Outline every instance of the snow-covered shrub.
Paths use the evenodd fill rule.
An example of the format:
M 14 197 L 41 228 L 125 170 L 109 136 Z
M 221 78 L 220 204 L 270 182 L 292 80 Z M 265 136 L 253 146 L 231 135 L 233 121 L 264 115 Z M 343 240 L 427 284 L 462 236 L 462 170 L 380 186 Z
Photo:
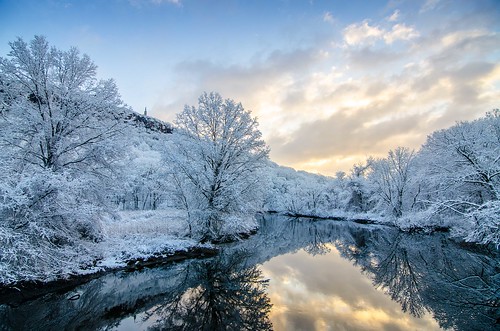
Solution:
M 41 169 L 37 172 L 23 173 L 16 177 L 18 181 L 10 181 L 11 186 L 7 184 L 3 186 L 5 191 L 8 195 L 2 197 L 0 204 L 0 213 L 3 219 L 3 226 L 19 229 L 33 225 L 40 228 L 38 234 L 56 242 L 64 242 L 82 238 L 92 241 L 100 241 L 100 224 L 99 220 L 102 209 L 94 203 L 95 193 L 92 188 L 93 182 L 80 177 L 75 177 L 67 173 L 58 173 L 45 169 Z
M 73 272 L 92 263 L 99 256 L 93 248 L 94 244 L 102 239 L 100 219 L 103 211 L 92 202 L 89 190 L 90 183 L 79 178 L 75 178 L 66 173 L 55 173 L 49 170 L 40 170 L 40 172 L 16 176 L 17 180 L 4 183 L 0 199 L 0 246 L 2 250 L 0 256 L 1 269 L 0 282 L 11 282 L 15 280 L 50 279 Z
M 43 234 L 47 233 L 46 229 L 35 224 L 28 224 L 26 228 L 22 229 L 13 229 L 6 227 L 0 227 L 0 244 L 2 251 L 0 255 L 0 284 L 4 285 L 20 281 L 39 280 L 49 281 L 75 273 L 79 272 L 83 268 L 90 267 L 96 259 L 100 257 L 99 253 L 95 249 L 95 244 L 84 241 L 73 241 L 64 245 L 54 243 L 52 239 Z
M 492 244 L 499 248 L 500 246 L 500 200 L 489 201 L 476 210 L 467 215 L 467 226 L 457 229 L 457 233 L 462 235 L 466 241 L 475 242 L 482 244 Z
M 438 228 L 448 228 L 453 224 L 452 219 L 448 218 L 444 218 L 438 213 L 436 208 L 432 207 L 431 208 L 424 210 L 411 213 L 406 213 L 401 217 L 397 218 L 393 218 L 393 221 L 396 226 L 403 231 L 409 232 L 414 231 L 418 231 L 431 232 Z
M 247 234 L 257 229 L 258 227 L 258 223 L 253 215 L 243 214 L 229 214 L 224 216 L 224 221 L 220 233 L 221 237 L 230 237 L 236 236 L 240 234 Z

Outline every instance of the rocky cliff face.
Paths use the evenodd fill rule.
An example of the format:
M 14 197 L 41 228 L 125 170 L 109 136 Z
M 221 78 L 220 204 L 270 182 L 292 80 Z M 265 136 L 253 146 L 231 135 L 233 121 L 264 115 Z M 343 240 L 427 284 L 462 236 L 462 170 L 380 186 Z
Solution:
M 135 112 L 131 112 L 125 116 L 125 120 L 130 123 L 138 127 L 143 127 L 150 130 L 167 134 L 171 134 L 173 131 L 173 125 L 167 122 L 164 122 L 155 118 L 140 114 Z

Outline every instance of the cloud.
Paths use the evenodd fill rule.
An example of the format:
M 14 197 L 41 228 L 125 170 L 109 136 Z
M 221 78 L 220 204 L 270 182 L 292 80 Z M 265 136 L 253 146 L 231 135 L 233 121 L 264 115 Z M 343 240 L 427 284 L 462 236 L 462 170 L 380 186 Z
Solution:
M 426 0 L 426 1 L 420 10 L 420 13 L 424 13 L 428 11 L 430 11 L 436 9 L 441 1 L 442 0 Z
M 346 25 L 338 39 L 320 40 L 306 49 L 298 48 L 257 54 L 247 64 L 226 64 L 204 59 L 185 61 L 178 64 L 171 79 L 174 83 L 162 91 L 155 107 L 171 117 L 186 104 L 194 104 L 202 91 L 217 91 L 240 102 L 258 118 L 265 139 L 271 147 L 271 158 L 278 163 L 300 169 L 332 175 L 338 170 L 348 171 L 354 163 L 363 162 L 369 155 L 384 157 L 389 150 L 399 146 L 418 148 L 432 131 L 448 127 L 460 120 L 470 120 L 483 115 L 486 111 L 499 107 L 500 93 L 500 65 L 498 59 L 498 47 L 500 35 L 488 26 L 488 21 L 479 17 L 460 20 L 459 16 L 455 20 L 468 23 L 458 28 L 450 20 L 436 26 L 409 25 L 401 21 L 397 23 L 362 21 Z
M 161 4 L 166 3 L 173 4 L 178 6 L 182 5 L 182 0 L 150 0 L 155 4 Z
M 397 24 L 393 26 L 391 31 L 385 33 L 383 37 L 384 41 L 388 44 L 392 44 L 394 42 L 398 40 L 409 40 L 420 36 L 419 32 L 416 31 L 413 27 L 409 27 L 403 24 Z
M 324 22 L 333 23 L 334 21 L 334 20 L 333 16 L 331 12 L 325 12 L 323 16 L 323 20 Z
M 366 70 L 370 70 L 371 68 L 375 68 L 378 70 L 383 70 L 394 65 L 394 62 L 398 61 L 404 58 L 404 54 L 396 52 L 391 50 L 385 49 L 374 49 L 371 47 L 365 47 L 359 48 L 349 49 L 345 51 L 346 59 L 348 60 L 350 67 L 359 70 L 363 69 Z
M 389 22 L 394 22 L 398 20 L 400 16 L 400 12 L 399 10 L 395 10 L 392 15 L 386 18 Z
M 383 30 L 376 26 L 370 26 L 368 19 L 363 21 L 364 22 L 352 24 L 348 26 L 344 29 L 344 38 L 345 42 L 349 45 L 355 45 L 367 42 L 368 43 L 372 42 L 379 39 L 383 36 L 384 32 Z
M 274 156 L 279 159 L 295 163 L 304 160 L 320 160 L 326 156 L 331 157 L 353 154 L 366 156 L 385 154 L 392 141 L 395 146 L 390 146 L 394 148 L 399 144 L 404 145 L 408 138 L 419 133 L 422 125 L 419 125 L 424 119 L 416 114 L 408 114 L 394 115 L 390 113 L 404 97 L 396 94 L 391 100 L 375 102 L 361 109 L 345 108 L 326 119 L 304 124 L 294 134 L 294 138 L 281 146 L 278 150 L 274 150 Z
M 395 24 L 390 30 L 386 30 L 378 26 L 371 26 L 368 20 L 362 21 L 364 22 L 352 24 L 345 28 L 343 32 L 345 43 L 350 46 L 372 44 L 379 40 L 383 40 L 387 44 L 391 44 L 396 41 L 401 40 L 409 40 L 417 37 L 421 34 L 413 27 L 409 27 L 402 23 Z

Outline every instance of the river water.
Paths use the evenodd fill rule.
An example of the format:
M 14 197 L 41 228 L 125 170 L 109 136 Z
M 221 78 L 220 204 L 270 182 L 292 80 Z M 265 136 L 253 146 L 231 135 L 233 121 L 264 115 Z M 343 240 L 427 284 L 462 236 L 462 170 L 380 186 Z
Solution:
M 275 216 L 263 216 L 258 234 L 240 242 L 226 245 L 217 257 L 183 262 L 139 271 L 111 273 L 63 293 L 53 293 L 19 305 L 0 305 L 0 330 L 264 330 L 490 330 L 500 329 L 500 265 L 498 253 L 494 251 L 481 252 L 460 247 L 442 233 L 431 235 L 405 234 L 384 226 L 355 224 L 348 222 L 323 221 Z

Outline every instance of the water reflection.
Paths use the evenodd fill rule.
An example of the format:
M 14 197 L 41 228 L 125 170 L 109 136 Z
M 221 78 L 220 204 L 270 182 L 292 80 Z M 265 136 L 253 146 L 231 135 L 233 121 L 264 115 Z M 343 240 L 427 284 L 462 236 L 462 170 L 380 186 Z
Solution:
M 269 299 L 266 294 L 267 280 L 263 280 L 261 271 L 254 266 L 248 268 L 243 265 L 248 253 L 244 251 L 236 251 L 229 255 L 223 254 L 219 257 L 211 261 L 206 261 L 193 265 L 193 270 L 188 273 L 196 276 L 188 281 L 197 285 L 182 293 L 178 293 L 174 299 L 160 304 L 151 313 L 157 316 L 158 322 L 150 329 L 157 330 L 272 330 L 268 316 L 271 306 Z
M 398 303 L 394 302 L 384 292 L 373 287 L 368 277 L 361 275 L 358 267 L 354 266 L 348 261 L 341 258 L 335 246 L 330 245 L 331 254 L 312 257 L 303 250 L 297 252 L 276 257 L 263 265 L 263 273 L 270 278 L 269 295 L 274 306 L 270 317 L 276 330 L 427 330 L 438 330 L 439 326 L 430 316 L 425 315 L 420 318 L 413 317 L 408 313 L 403 312 Z M 283 269 L 288 270 L 284 274 Z
M 268 220 L 262 234 L 254 239 L 260 240 L 260 244 L 250 243 L 260 251 L 256 254 L 271 262 L 263 265 L 265 276 L 271 277 L 269 293 L 273 293 L 273 284 L 280 283 L 279 295 L 270 297 L 275 306 L 271 314 L 276 317 L 280 308 L 287 312 L 280 315 L 283 328 L 273 319 L 274 327 L 282 329 L 322 329 L 326 325 L 349 329 L 374 329 L 374 320 L 382 321 L 378 329 L 424 329 L 437 328 L 463 330 L 485 330 L 500 329 L 500 263 L 498 251 L 481 251 L 463 248 L 448 238 L 447 234 L 439 233 L 434 235 L 404 234 L 391 228 L 326 221 L 315 222 L 303 219 L 289 220 L 287 225 L 275 220 Z M 305 313 L 315 304 L 309 299 L 316 295 L 320 297 L 318 308 L 307 317 Z M 380 292 L 387 294 L 397 305 L 387 309 L 390 305 L 385 298 L 379 297 Z M 276 238 L 282 238 L 280 242 L 288 244 L 271 247 L 265 243 L 274 242 Z M 291 312 L 291 304 L 307 302 L 305 306 L 299 306 Z M 366 325 L 353 323 L 369 317 L 370 322 Z M 336 309 L 345 312 L 332 319 Z M 353 307 L 353 311 L 362 315 L 344 313 Z M 340 254 L 347 262 L 336 259 L 336 254 Z M 436 321 L 437 325 L 431 326 L 430 316 Z M 276 258 L 269 254 L 269 250 L 274 251 Z M 403 322 L 396 323 L 398 315 Z M 360 271 L 366 277 L 361 278 Z M 351 265 L 357 268 L 350 270 Z M 378 291 L 372 292 L 375 287 Z
M 267 280 L 262 277 L 262 272 L 255 266 L 245 265 L 249 253 L 242 249 L 233 249 L 229 254 L 223 253 L 212 259 L 188 261 L 169 267 L 106 276 L 83 285 L 68 293 L 53 293 L 16 307 L 5 305 L 0 306 L 0 330 L 60 330 L 62 325 L 67 330 L 81 329 L 182 330 L 271 330 L 272 326 L 268 317 L 271 306 L 269 299 L 266 294 Z
M 372 276 L 374 285 L 382 288 L 397 302 L 401 304 L 403 310 L 408 311 L 418 317 L 425 312 L 431 312 L 441 327 L 460 330 L 490 330 L 495 327 L 500 329 L 500 281 L 498 252 L 492 252 L 486 255 L 468 250 L 461 249 L 444 234 L 438 234 L 431 236 L 396 233 L 376 242 L 378 248 L 370 250 L 378 255 L 374 263 L 369 263 L 365 260 L 355 260 Z
M 459 247 L 444 234 L 426 235 L 406 235 L 385 227 L 336 222 L 266 216 L 262 221 L 260 233 L 247 240 L 225 246 L 223 253 L 212 259 L 187 261 L 164 268 L 148 269 L 138 272 L 111 274 L 82 285 L 67 293 L 53 293 L 21 305 L 0 305 L 0 330 L 36 329 L 53 330 L 65 329 L 174 330 L 218 330 L 317 329 L 416 329 L 447 328 L 461 330 L 489 330 L 499 327 L 500 305 L 500 271 L 498 253 L 470 251 Z M 69 301 L 76 293 L 80 299 Z

